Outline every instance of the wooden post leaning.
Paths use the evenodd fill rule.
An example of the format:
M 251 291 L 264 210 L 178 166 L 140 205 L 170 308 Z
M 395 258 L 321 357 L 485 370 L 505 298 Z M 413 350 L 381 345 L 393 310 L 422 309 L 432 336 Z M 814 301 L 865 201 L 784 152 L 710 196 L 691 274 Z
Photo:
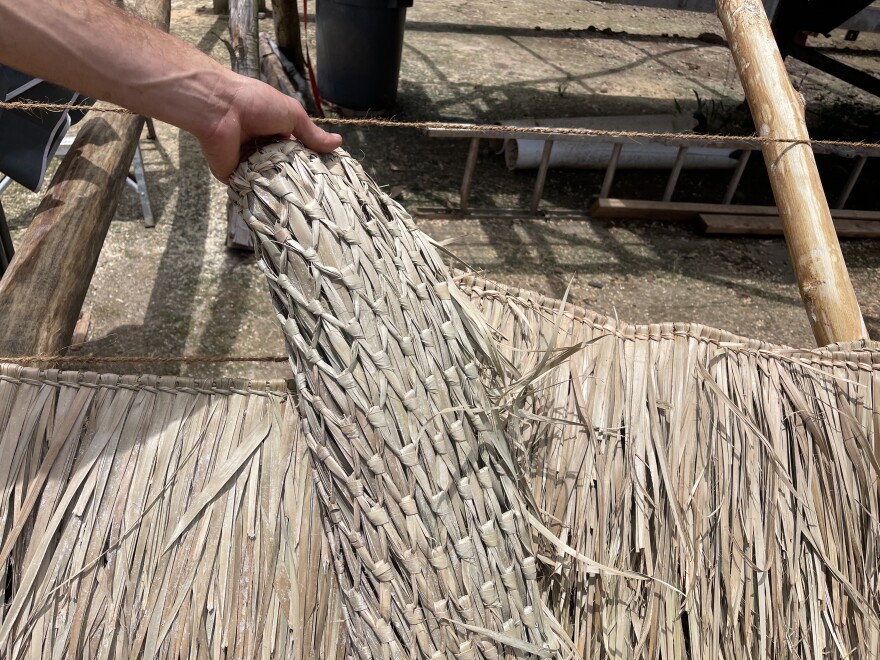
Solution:
M 261 79 L 257 11 L 257 0 L 229 0 L 229 22 L 231 69 L 237 73 L 256 79 Z M 227 229 L 226 246 L 230 248 L 251 250 L 251 234 L 245 222 L 231 204 L 227 204 Z
M 73 144 L 57 170 L 11 263 L 0 284 L 0 355 L 59 354 L 69 345 L 105 238 L 115 211 L 144 122 L 140 116 L 93 112 L 83 123 Z M 155 26 L 168 30 L 170 18 L 170 0 L 125 0 L 125 8 Z
M 821 346 L 831 343 L 867 338 L 867 333 L 855 293 L 847 271 L 809 140 L 802 97 L 794 90 L 786 71 L 764 9 L 759 0 L 716 0 L 717 12 L 723 26 L 758 133 L 769 138 L 792 138 L 798 143 L 770 142 L 762 144 L 762 150 L 803 302 L 817 342 Z
M 271 47 L 268 35 L 261 32 L 259 38 L 261 69 L 263 80 L 286 95 L 296 100 L 305 107 L 305 99 L 302 94 L 295 86 L 287 75 L 281 62 Z
M 294 64 L 299 73 L 305 75 L 305 62 L 302 49 L 302 39 L 300 27 L 300 18 L 298 10 L 298 0 L 273 0 L 272 4 L 275 33 L 275 38 L 279 51 Z

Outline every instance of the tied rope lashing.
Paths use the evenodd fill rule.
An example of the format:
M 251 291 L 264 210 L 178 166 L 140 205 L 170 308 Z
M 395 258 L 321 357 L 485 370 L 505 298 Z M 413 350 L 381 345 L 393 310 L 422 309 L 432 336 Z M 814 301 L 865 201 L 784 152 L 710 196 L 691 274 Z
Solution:
M 320 157 L 292 140 L 261 148 L 237 169 L 230 182 L 230 197 L 253 232 L 258 265 L 266 277 L 291 360 L 301 404 L 302 424 L 315 464 L 314 483 L 343 596 L 351 649 L 361 658 L 499 658 L 508 655 L 552 657 L 563 652 L 557 625 L 542 608 L 524 486 L 518 477 L 510 446 L 517 441 L 503 434 L 491 390 L 500 385 L 508 368 L 496 352 L 488 329 L 455 286 L 432 241 L 415 227 L 405 210 L 387 196 L 343 149 Z

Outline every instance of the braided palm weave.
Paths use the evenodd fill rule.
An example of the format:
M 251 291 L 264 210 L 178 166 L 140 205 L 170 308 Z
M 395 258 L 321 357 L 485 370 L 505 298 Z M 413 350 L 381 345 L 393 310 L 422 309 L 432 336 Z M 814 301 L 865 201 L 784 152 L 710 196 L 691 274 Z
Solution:
M 232 176 L 230 197 L 252 230 L 260 267 L 267 277 L 296 377 L 304 432 L 317 466 L 314 481 L 342 590 L 352 652 L 362 658 L 446 658 L 549 657 L 563 652 L 557 624 L 542 608 L 525 501 L 507 438 L 502 432 L 490 390 L 501 385 L 505 367 L 494 352 L 489 330 L 454 286 L 433 242 L 416 228 L 405 210 L 382 192 L 350 155 L 341 150 L 320 156 L 289 140 L 259 149 Z

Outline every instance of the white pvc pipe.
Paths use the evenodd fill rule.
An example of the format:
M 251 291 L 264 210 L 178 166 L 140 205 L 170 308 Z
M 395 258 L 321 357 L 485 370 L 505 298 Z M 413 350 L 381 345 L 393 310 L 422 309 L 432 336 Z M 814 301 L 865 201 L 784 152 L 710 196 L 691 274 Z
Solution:
M 501 125 L 531 127 L 578 128 L 605 130 L 651 132 L 681 132 L 692 128 L 692 121 L 684 117 L 672 115 L 646 115 L 639 116 L 597 117 L 553 119 L 528 119 L 505 121 Z M 548 165 L 552 168 L 593 169 L 605 169 L 609 164 L 613 147 L 612 143 L 556 141 Z M 641 169 L 670 170 L 675 161 L 679 147 L 653 143 L 627 143 L 623 146 L 618 163 L 617 169 Z M 522 139 L 507 139 L 504 145 L 505 162 L 510 170 L 535 169 L 540 165 L 544 144 L 544 140 Z M 716 170 L 734 168 L 737 163 L 736 152 L 729 149 L 706 147 L 690 147 L 684 162 L 684 169 Z

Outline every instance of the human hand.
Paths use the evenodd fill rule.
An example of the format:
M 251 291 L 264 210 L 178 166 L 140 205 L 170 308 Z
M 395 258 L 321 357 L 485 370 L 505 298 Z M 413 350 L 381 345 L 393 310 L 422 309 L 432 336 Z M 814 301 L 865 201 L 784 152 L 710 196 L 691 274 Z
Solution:
M 218 103 L 225 104 L 227 109 L 214 124 L 208 126 L 203 134 L 196 134 L 212 174 L 223 183 L 227 183 L 230 176 L 240 162 L 243 150 L 256 139 L 263 137 L 295 138 L 309 148 L 322 153 L 331 151 L 341 145 L 341 136 L 324 131 L 311 120 L 298 102 L 260 81 L 234 74 L 229 85 L 217 93 Z

